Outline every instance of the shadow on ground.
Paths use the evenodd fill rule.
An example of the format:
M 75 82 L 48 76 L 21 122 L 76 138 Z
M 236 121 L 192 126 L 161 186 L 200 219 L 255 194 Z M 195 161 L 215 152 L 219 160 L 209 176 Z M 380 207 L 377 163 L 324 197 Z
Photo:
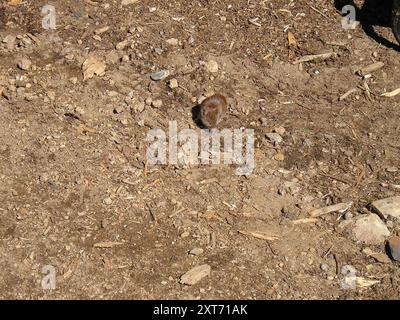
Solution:
M 391 0 L 365 0 L 361 8 L 355 5 L 354 1 L 350 0 L 335 0 L 334 4 L 337 10 L 341 11 L 345 5 L 353 5 L 356 9 L 356 17 L 357 21 L 360 21 L 362 28 L 367 35 L 374 40 L 385 47 L 400 51 L 400 46 L 397 44 L 390 41 L 381 35 L 376 32 L 374 27 L 377 26 L 387 27 L 391 28 L 392 24 L 391 19 L 392 15 L 393 1 Z

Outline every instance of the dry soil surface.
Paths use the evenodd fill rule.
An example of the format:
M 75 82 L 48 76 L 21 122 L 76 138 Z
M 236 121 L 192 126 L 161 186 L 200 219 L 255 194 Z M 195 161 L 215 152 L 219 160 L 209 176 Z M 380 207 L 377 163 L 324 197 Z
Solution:
M 375 200 L 400 195 L 400 121 L 400 96 L 386 97 L 380 95 L 400 87 L 400 54 L 390 27 L 390 1 L 356 1 L 360 25 L 354 30 L 342 29 L 340 11 L 346 1 L 314 0 L 194 0 L 140 0 L 136 1 L 104 0 L 0 1 L 0 298 L 28 299 L 399 299 L 399 262 L 385 260 L 385 243 L 370 244 L 357 241 L 345 225 L 369 212 L 369 203 Z M 151 166 L 146 163 L 147 131 L 158 127 L 168 132 L 169 121 L 176 120 L 180 129 L 191 128 L 200 132 L 192 118 L 192 109 L 199 99 L 219 91 L 227 97 L 229 106 L 220 128 L 249 128 L 255 130 L 255 171 L 249 176 L 236 176 L 234 165 L 168 165 Z M 193 285 L 181 284 L 181 276 L 194 267 L 206 264 L 212 268 L 210 274 Z M 347 213 L 334 212 L 309 220 L 311 210 L 342 202 L 353 202 Z M 43 30 L 41 9 L 48 3 L 56 8 L 56 30 Z M 51 265 L 56 270 L 56 288 L 52 290 L 42 288 L 42 267 Z M 349 288 L 343 285 L 342 268 L 345 264 L 354 267 L 361 282 Z M 82 65 L 90 57 L 95 57 L 97 74 L 84 80 Z M 385 65 L 364 78 L 354 71 L 375 62 L 381 62 Z M 304 56 L 331 52 L 331 58 L 295 63 Z M 163 69 L 169 70 L 169 77 L 159 81 L 151 80 L 150 74 Z M 392 236 L 400 232 L 400 224 L 395 220 L 386 222 Z M 207 68 L 210 59 L 217 62 L 218 70 L 212 74 Z M 383 254 L 376 259 L 365 253 L 365 249 Z M 339 102 L 339 97 L 352 89 L 352 93 Z M 201 248 L 196 256 L 189 253 L 193 248 Z

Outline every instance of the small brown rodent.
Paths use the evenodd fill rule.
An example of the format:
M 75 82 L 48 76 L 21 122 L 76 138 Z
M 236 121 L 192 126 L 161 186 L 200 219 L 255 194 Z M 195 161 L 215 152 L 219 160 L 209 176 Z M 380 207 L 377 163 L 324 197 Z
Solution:
M 203 125 L 208 128 L 213 128 L 217 126 L 221 119 L 225 111 L 227 106 L 227 102 L 225 97 L 221 94 L 217 93 L 205 99 L 200 105 L 200 119 Z

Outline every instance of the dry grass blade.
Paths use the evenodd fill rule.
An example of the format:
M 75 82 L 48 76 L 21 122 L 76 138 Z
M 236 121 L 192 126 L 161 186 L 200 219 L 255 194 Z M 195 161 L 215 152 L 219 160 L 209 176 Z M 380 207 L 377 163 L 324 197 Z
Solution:
M 96 248 L 112 248 L 112 247 L 124 244 L 125 243 L 119 242 L 106 241 L 104 242 L 95 243 L 93 246 Z
M 340 203 L 333 205 L 317 209 L 314 210 L 310 212 L 311 217 L 317 217 L 330 213 L 334 212 L 338 212 L 342 213 L 346 211 L 352 206 L 352 202 L 348 202 L 350 203 Z
M 319 54 L 313 55 L 307 55 L 299 58 L 294 61 L 293 64 L 298 64 L 303 62 L 307 62 L 317 60 L 325 60 L 336 56 L 336 53 L 334 52 L 330 52 L 328 53 Z
M 366 278 L 360 277 L 356 277 L 356 286 L 360 288 L 364 288 L 372 286 L 379 283 L 381 282 L 378 280 Z
M 353 88 L 349 90 L 345 93 L 339 97 L 339 101 L 341 101 L 345 99 L 352 94 L 356 92 L 357 92 L 357 88 Z
M 319 220 L 315 218 L 302 218 L 304 219 L 293 220 L 292 223 L 296 225 L 298 224 L 313 223 L 317 222 Z
M 258 239 L 270 241 L 274 241 L 279 239 L 280 238 L 274 235 L 267 235 L 262 232 L 252 231 L 247 231 L 239 230 L 238 232 L 241 234 L 251 236 Z
M 381 96 L 388 97 L 393 97 L 399 94 L 400 92 L 400 88 L 398 88 L 390 92 L 386 92 L 381 94 Z
M 369 65 L 365 67 L 364 67 L 357 71 L 357 74 L 361 75 L 359 76 L 364 76 L 370 73 L 378 70 L 384 66 L 385 64 L 382 62 L 376 62 L 374 63 Z

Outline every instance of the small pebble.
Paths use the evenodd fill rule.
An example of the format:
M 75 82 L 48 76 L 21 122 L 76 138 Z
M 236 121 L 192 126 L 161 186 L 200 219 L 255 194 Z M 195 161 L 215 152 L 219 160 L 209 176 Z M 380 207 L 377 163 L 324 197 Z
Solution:
M 160 70 L 162 71 L 155 72 L 150 75 L 151 79 L 155 81 L 163 80 L 164 79 L 170 75 L 169 70 Z
M 169 38 L 171 39 L 167 39 L 166 42 L 167 44 L 173 46 L 177 46 L 179 43 L 178 39 L 174 38 Z
M 123 40 L 125 41 L 120 41 L 122 42 L 117 43 L 115 48 L 118 50 L 122 50 L 126 48 L 128 46 L 129 42 L 128 40 Z
M 343 265 L 341 269 L 341 273 L 344 275 L 354 275 L 358 272 L 357 271 L 353 266 L 349 265 Z
M 327 271 L 329 268 L 328 264 L 324 263 L 321 263 L 320 265 L 320 269 L 324 271 Z
M 160 108 L 163 104 L 162 100 L 158 99 L 153 101 L 152 101 L 151 105 L 155 108 Z
M 280 134 L 276 133 L 266 133 L 266 136 L 269 140 L 278 144 L 282 142 L 283 140 L 283 139 Z
M 206 64 L 207 71 L 211 73 L 215 73 L 218 72 L 219 68 L 219 67 L 218 63 L 214 60 L 209 60 Z
M 268 124 L 268 119 L 264 117 L 260 118 L 259 120 L 262 126 L 267 126 Z
M 284 127 L 280 126 L 276 126 L 275 128 L 274 126 L 273 132 L 278 134 L 282 136 L 286 131 Z
M 108 205 L 112 204 L 112 199 L 109 197 L 108 197 L 104 199 L 103 202 L 104 204 Z
M 68 80 L 73 84 L 76 84 L 78 82 L 78 78 L 76 77 L 72 77 Z
M 49 91 L 48 90 L 47 95 L 51 101 L 54 101 L 56 97 L 56 93 L 53 91 Z
M 278 152 L 274 157 L 275 160 L 278 161 L 284 161 L 285 159 L 284 155 L 280 152 Z
M 178 83 L 177 79 L 173 78 L 175 79 L 171 79 L 169 83 L 169 87 L 172 89 L 178 88 Z
M 192 248 L 194 249 L 190 250 L 189 254 L 196 256 L 200 255 L 205 251 L 201 248 Z
M 353 214 L 350 212 L 346 212 L 344 216 L 345 221 L 346 220 L 349 220 L 353 218 Z
M 187 231 L 183 232 L 180 236 L 182 238 L 186 238 L 191 234 Z
M 125 109 L 121 106 L 117 106 L 114 110 L 114 113 L 119 114 L 123 112 L 124 110 Z
M 26 71 L 31 69 L 32 65 L 32 64 L 31 60 L 30 60 L 26 58 L 22 58 L 18 63 L 19 64 L 17 64 L 20 69 Z

